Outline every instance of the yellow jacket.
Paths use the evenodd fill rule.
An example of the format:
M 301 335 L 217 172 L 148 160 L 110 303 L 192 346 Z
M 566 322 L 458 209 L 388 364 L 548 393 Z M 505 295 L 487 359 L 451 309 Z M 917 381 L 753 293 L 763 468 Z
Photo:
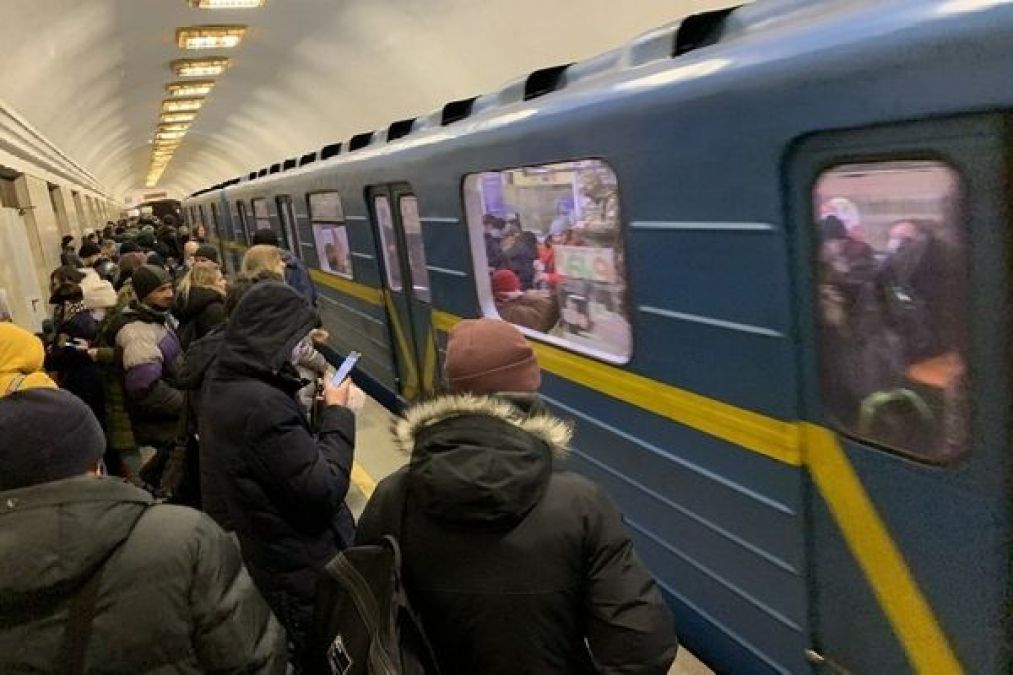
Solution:
M 33 388 L 57 388 L 55 382 L 42 370 L 44 359 L 44 349 L 40 340 L 31 333 L 11 323 L 0 321 L 0 398 L 17 390 Z

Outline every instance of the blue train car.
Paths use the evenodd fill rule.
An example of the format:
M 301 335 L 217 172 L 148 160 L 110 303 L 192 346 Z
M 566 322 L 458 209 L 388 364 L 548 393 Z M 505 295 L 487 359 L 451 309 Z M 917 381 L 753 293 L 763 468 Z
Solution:
M 213 204 L 221 218 L 211 229 L 237 257 L 258 227 L 271 227 L 312 269 L 335 350 L 359 349 L 374 390 L 394 408 L 438 391 L 445 334 L 461 317 L 512 316 L 533 342 L 543 368 L 545 400 L 577 426 L 571 465 L 604 484 L 623 509 L 638 550 L 672 603 L 682 642 L 720 673 L 1003 673 L 1009 671 L 1010 526 L 1009 447 L 1010 197 L 1013 3 L 1003 0 L 861 0 L 834 2 L 762 1 L 734 10 L 694 16 L 585 62 L 536 71 L 495 92 L 325 148 L 317 161 L 286 162 L 186 200 L 187 218 L 206 223 Z M 519 298 L 537 312 L 515 312 Z

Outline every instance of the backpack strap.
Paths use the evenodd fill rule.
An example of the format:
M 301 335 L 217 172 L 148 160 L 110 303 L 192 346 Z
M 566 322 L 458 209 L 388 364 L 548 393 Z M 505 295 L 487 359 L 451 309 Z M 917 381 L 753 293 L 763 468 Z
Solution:
M 85 675 L 85 659 L 91 636 L 97 605 L 98 593 L 102 576 L 108 563 L 129 539 L 151 504 L 146 504 L 144 510 L 131 527 L 126 536 L 108 554 L 98 568 L 71 599 L 67 623 L 57 663 L 64 665 L 62 671 L 66 675 Z

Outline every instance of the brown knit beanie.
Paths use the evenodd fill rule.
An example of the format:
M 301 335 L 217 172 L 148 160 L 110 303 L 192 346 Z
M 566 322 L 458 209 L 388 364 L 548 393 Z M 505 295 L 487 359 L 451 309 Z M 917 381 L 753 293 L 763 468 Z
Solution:
M 536 392 L 540 385 L 540 369 L 533 350 L 524 337 L 512 324 L 501 320 L 483 319 L 461 321 L 449 332 L 445 363 L 446 374 L 451 390 L 457 393 L 487 394 L 501 392 Z

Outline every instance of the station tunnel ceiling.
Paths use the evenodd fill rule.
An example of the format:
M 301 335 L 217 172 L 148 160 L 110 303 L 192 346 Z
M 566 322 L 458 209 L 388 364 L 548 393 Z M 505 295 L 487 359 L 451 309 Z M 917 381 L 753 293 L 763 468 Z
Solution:
M 143 187 L 166 84 L 177 79 L 169 68 L 173 59 L 220 54 L 232 57 L 231 67 L 221 75 L 156 187 L 180 195 L 352 136 L 356 133 L 386 127 L 391 121 L 426 114 L 450 101 L 493 91 L 506 82 L 539 68 L 583 59 L 623 44 L 640 33 L 696 12 L 743 3 L 719 0 L 637 0 L 620 4 L 612 0 L 269 0 L 257 9 L 204 10 L 190 7 L 187 0 L 5 0 L 0 7 L 0 43 L 5 45 L 0 80 L 0 98 L 95 176 L 116 198 Z M 245 24 L 249 29 L 236 49 L 184 51 L 176 44 L 177 27 L 207 24 Z

